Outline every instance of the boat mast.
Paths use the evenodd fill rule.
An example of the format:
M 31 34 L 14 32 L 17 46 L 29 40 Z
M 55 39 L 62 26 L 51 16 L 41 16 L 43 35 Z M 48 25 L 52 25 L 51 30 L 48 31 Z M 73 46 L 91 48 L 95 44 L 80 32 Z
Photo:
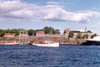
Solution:
M 53 20 L 52 18 L 51 27 L 51 43 L 52 41 L 52 28 Z
M 44 37 L 45 31 L 44 29 L 45 19 L 43 19 L 43 33 L 44 31 L 43 36 L 43 42 L 45 42 L 44 39 L 45 41 Z
M 20 42 L 20 33 L 21 35 L 20 27 L 19 29 L 19 44 Z

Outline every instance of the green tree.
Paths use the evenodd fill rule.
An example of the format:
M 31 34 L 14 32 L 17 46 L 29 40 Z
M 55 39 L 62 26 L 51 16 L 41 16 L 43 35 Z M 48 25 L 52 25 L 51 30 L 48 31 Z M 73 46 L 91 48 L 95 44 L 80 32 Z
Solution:
M 6 32 L 4 33 L 10 33 L 11 32 L 10 29 L 8 29 L 4 31 Z
M 45 34 L 51 33 L 50 32 L 50 28 L 46 26 L 44 29 L 45 30 Z
M 33 35 L 34 31 L 33 29 L 29 29 L 28 31 L 28 35 L 31 35 L 29 36 Z
M 45 26 L 47 27 L 44 28 L 45 34 L 51 34 L 51 28 L 52 30 L 52 34 L 55 34 L 55 32 L 54 28 L 50 27 Z
M 0 29 L 0 37 L 3 37 L 5 34 L 4 30 Z
M 55 28 L 50 27 L 50 31 L 53 35 L 54 34 L 56 33 L 54 29 Z M 52 32 L 51 30 L 52 28 Z
M 10 33 L 15 33 L 15 36 L 19 35 L 19 29 L 12 29 Z
M 38 31 L 43 31 L 43 29 L 36 29 L 35 32 Z
M 85 36 L 84 34 L 82 38 L 86 38 L 87 40 L 88 36 L 86 33 Z
M 60 34 L 60 29 L 55 29 L 55 34 Z
M 74 34 L 72 31 L 70 31 L 69 36 L 69 38 L 73 38 Z
M 90 37 L 93 38 L 98 35 L 96 34 L 94 34 Z

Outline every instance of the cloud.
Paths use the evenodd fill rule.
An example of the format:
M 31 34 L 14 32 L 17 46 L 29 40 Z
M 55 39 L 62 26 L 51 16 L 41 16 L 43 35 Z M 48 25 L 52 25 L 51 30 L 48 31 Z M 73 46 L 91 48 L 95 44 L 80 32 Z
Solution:
M 49 1 L 51 2 L 47 2 L 47 4 L 59 4 L 59 2 Z
M 100 25 L 100 22 L 98 22 L 96 23 Z
M 7 1 L 3 0 L 1 1 L 0 2 L 0 18 L 4 18 L 6 20 L 12 19 L 13 20 L 17 19 L 20 20 L 34 20 L 32 21 L 37 20 L 45 19 L 47 20 L 51 20 L 53 19 L 55 21 L 59 21 L 74 22 L 89 22 L 91 18 L 96 18 L 100 16 L 100 13 L 99 12 L 91 11 L 74 12 L 70 12 L 63 9 L 64 6 L 59 5 L 55 2 L 56 4 L 42 6 L 30 3 L 21 2 L 20 0 L 13 0 L 13 1 L 11 0 Z M 50 3 L 49 1 L 48 3 Z
M 45 18 L 48 19 L 54 19 L 59 21 L 59 20 L 63 21 L 76 22 L 89 22 L 89 19 L 99 17 L 100 15 L 100 13 L 92 11 L 88 12 L 87 12 L 82 13 L 84 12 L 80 13 L 69 12 L 64 10 L 60 8 L 52 10 L 52 12 L 48 14 Z

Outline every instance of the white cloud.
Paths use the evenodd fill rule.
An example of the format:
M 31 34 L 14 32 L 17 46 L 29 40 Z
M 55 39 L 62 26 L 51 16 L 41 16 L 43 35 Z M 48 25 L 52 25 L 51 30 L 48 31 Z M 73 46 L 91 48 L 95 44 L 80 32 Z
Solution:
M 52 19 L 51 18 L 56 20 L 60 20 L 74 22 L 89 22 L 90 17 L 91 18 L 95 18 L 100 16 L 100 13 L 91 11 L 91 12 L 78 13 L 70 12 L 64 10 L 60 8 L 55 8 L 57 9 L 52 10 L 51 14 L 49 11 L 49 14 L 44 18 L 48 19 Z
M 51 2 L 47 2 L 47 4 L 59 4 L 59 2 L 49 1 Z
M 100 22 L 98 22 L 96 23 L 100 25 Z
M 20 19 L 24 20 L 22 19 L 29 20 L 40 20 L 42 19 L 51 20 L 53 19 L 55 21 L 64 21 L 68 22 L 66 21 L 71 22 L 89 22 L 91 18 L 96 18 L 100 16 L 100 13 L 98 12 L 92 11 L 74 12 L 69 12 L 63 9 L 64 6 L 56 5 L 52 5 L 40 6 L 35 4 L 31 4 L 23 2 L 22 2 L 19 0 L 15 0 L 13 1 L 1 1 L 0 4 L 0 18 L 4 18 L 5 19 L 6 17 L 6 20 L 10 19 L 14 20 L 17 19 L 22 20 Z

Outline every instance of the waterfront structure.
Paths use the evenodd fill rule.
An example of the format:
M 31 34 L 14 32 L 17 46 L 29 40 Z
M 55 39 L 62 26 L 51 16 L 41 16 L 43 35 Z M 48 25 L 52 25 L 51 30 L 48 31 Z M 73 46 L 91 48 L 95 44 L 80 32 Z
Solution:
M 9 38 L 14 38 L 15 37 L 15 33 L 5 33 L 4 37 Z

